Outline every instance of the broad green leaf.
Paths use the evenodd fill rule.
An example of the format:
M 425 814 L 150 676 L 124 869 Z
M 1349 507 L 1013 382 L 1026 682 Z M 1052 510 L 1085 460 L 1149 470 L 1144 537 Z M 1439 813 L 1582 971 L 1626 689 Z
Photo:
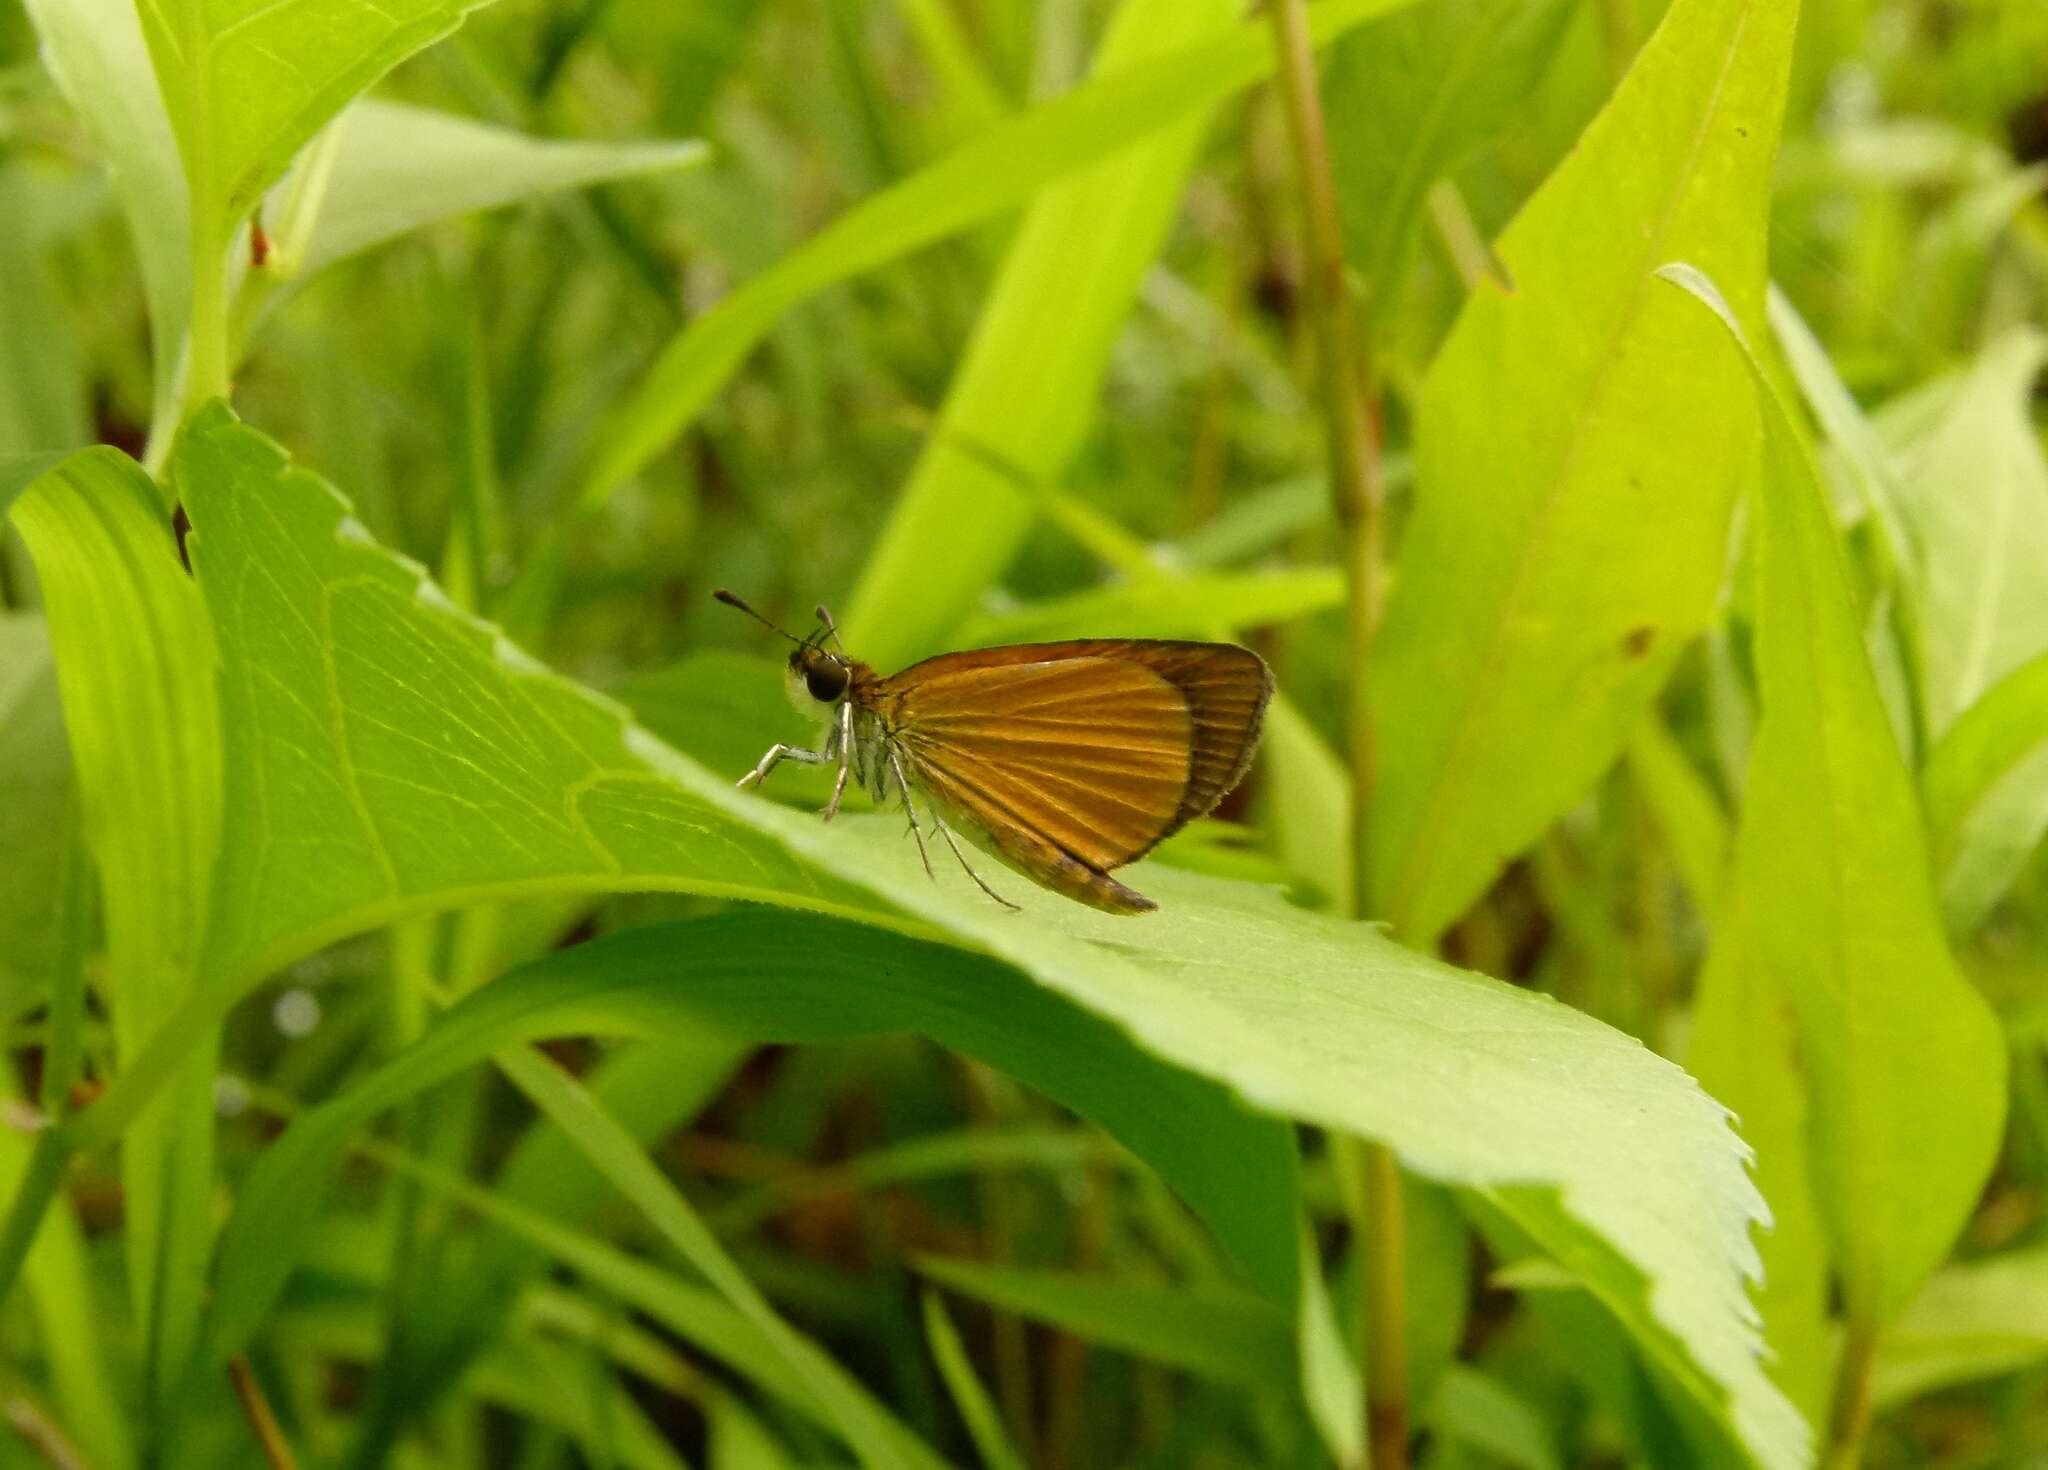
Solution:
M 1931 752 L 1921 774 L 1921 789 L 1944 910 L 1953 933 L 1968 934 L 2019 874 L 2048 825 L 2048 653 L 2042 653 L 2010 672 L 1962 712 Z
M 183 570 L 168 515 L 150 479 L 133 461 L 110 448 L 93 448 L 71 455 L 37 481 L 13 507 L 13 520 L 36 563 L 81 804 L 83 829 L 102 881 L 107 973 L 117 1047 L 128 1059 L 188 995 L 199 961 L 222 813 L 221 729 L 213 627 L 198 590 Z M 196 1330 L 209 1219 L 211 1168 L 211 1061 L 203 1045 L 185 1060 L 175 1093 L 128 1133 L 123 1159 L 129 1273 L 139 1321 L 147 1327 L 154 1392 L 189 1355 Z
M 1324 82 L 1331 146 L 1349 256 L 1379 306 L 1395 299 L 1420 230 L 1426 193 L 1519 117 L 1563 36 L 1575 8 L 1571 0 L 1439 0 L 1373 23 L 1333 49 Z
M 148 309 L 154 374 L 151 446 L 167 452 L 178 400 L 180 365 L 189 320 L 191 253 L 189 204 L 176 141 L 156 83 L 134 0 L 24 0 L 41 42 L 43 61 L 91 132 L 107 164 L 142 274 Z
M 707 145 L 695 140 L 620 142 L 543 139 L 433 110 L 363 98 L 335 119 L 329 154 L 308 153 L 272 196 L 288 203 L 299 190 L 309 197 L 305 241 L 296 242 L 273 224 L 277 269 L 304 275 L 441 219 L 622 178 L 696 166 L 708 157 Z M 324 175 L 319 180 L 299 177 L 316 163 Z
M 632 398 L 614 414 L 601 435 L 602 448 L 581 489 L 586 508 L 600 504 L 685 429 L 785 311 L 830 285 L 954 234 L 1030 198 L 1035 191 L 1143 142 L 1161 128 L 1186 127 L 1199 113 L 1268 75 L 1272 62 L 1267 23 L 1254 17 L 1217 36 L 1101 77 L 1008 121 L 847 212 L 774 267 L 699 317 L 666 348 Z M 1410 0 L 1323 0 L 1312 11 L 1312 30 L 1319 44 Z M 909 656 L 950 624 L 962 608 L 951 607 L 920 637 L 904 636 L 894 650 L 875 645 L 876 654 Z M 1028 453 L 1017 462 L 1034 465 L 1042 456 Z M 1059 276 L 1061 299 L 1074 283 Z M 1005 483 L 1004 494 L 1022 493 Z
M 846 609 L 847 636 L 884 665 L 930 651 L 1002 572 L 1037 515 L 1038 503 L 1018 483 L 1058 483 L 1089 427 L 1116 336 L 1135 301 L 1140 280 L 1160 251 L 1205 131 L 1206 114 L 1196 107 L 1117 156 L 1049 189 L 1034 201 L 1009 248 L 928 440 Z M 1121 0 L 1099 49 L 1094 75 L 1102 81 L 1227 31 L 1242 12 L 1231 0 Z
M 0 516 L 5 516 L 16 498 L 47 471 L 66 458 L 62 452 L 38 452 L 34 453 L 0 455 Z
M 1918 453 L 1904 485 L 1901 507 L 1918 549 L 1924 594 L 1924 695 L 1930 734 L 1937 739 L 1991 685 L 2048 646 L 2048 589 L 2038 571 L 2048 560 L 2048 467 L 2028 414 L 2033 385 L 2048 354 L 2048 336 L 2034 328 L 2016 328 L 1995 341 L 1979 359 Z
M 1548 999 L 1423 959 L 1367 928 L 1305 914 L 1261 890 L 1146 864 L 1130 880 L 1163 902 L 1168 923 L 1101 915 L 995 873 L 1023 917 L 995 907 L 950 866 L 928 879 L 895 817 L 820 822 L 745 794 L 625 722 L 619 711 L 507 652 L 498 636 L 437 597 L 419 573 L 355 530 L 336 494 L 222 412 L 196 422 L 180 459 L 179 489 L 195 526 L 189 549 L 220 635 L 234 847 L 223 860 L 215 944 L 217 985 L 62 1136 L 87 1146 L 121 1124 L 223 1005 L 264 971 L 351 930 L 496 893 L 665 887 L 754 896 L 925 932 L 1010 963 L 1136 1048 L 1096 1085 L 1117 1087 L 1141 1053 L 1236 1092 L 1260 1111 L 1389 1141 L 1415 1173 L 1495 1197 L 1545 1248 L 1570 1263 L 1655 1358 L 1767 1466 L 1799 1463 L 1798 1424 L 1762 1375 L 1742 1287 L 1756 1202 L 1723 1112 L 1677 1069 L 1625 1037 Z M 1246 1184 L 1247 1149 L 1217 1150 L 1215 1123 L 1179 1147 L 1170 1133 L 1131 1146 L 1192 1199 L 1268 1297 L 1293 1302 L 1297 1244 L 1274 1183 Z M 750 963 L 743 988 L 762 1005 L 792 997 L 806 1016 L 889 997 L 877 976 L 936 988 L 900 1025 L 956 1025 L 976 985 L 905 967 L 870 965 L 859 982 L 799 991 L 851 938 L 794 955 L 786 979 L 770 987 Z M 1006 1010 L 997 1029 L 1013 1046 L 1032 1043 Z M 771 929 L 794 937 L 806 921 L 786 913 Z M 286 870 L 266 853 L 314 853 Z M 1179 1121 L 1171 1106 L 1153 1114 L 1155 1128 Z
M 72 771 L 47 633 L 39 613 L 0 613 L 0 1019 L 14 1020 L 40 996 L 56 954 L 56 933 L 51 921 L 64 868 L 65 812 Z
M 1770 1227 L 1758 1240 L 1764 1271 L 1756 1293 L 1773 1378 L 1814 1427 L 1827 1424 L 1836 1348 L 1828 1316 L 1829 1254 L 1812 1172 L 1811 1105 L 1800 1073 L 1801 1039 L 1782 986 L 1758 937 L 1753 876 L 1728 872 L 1725 865 L 1711 888 L 1697 895 L 1714 926 L 1714 940 L 1696 985 L 1691 1034 L 1683 1059 L 1708 1092 L 1733 1110 L 1754 1156 L 1753 1175 L 1771 1211 Z
M 839 909 L 872 906 L 872 900 L 794 860 L 776 844 L 655 773 L 618 709 L 546 673 L 490 627 L 460 614 L 419 571 L 378 548 L 333 491 L 223 411 L 196 419 L 181 438 L 173 475 L 195 530 L 187 548 L 223 630 L 229 829 L 245 836 L 223 852 L 210 971 L 250 979 L 329 940 L 415 913 L 526 893 L 662 888 L 762 897 Z
M 1287 1315 L 1274 1304 L 1248 1292 L 1186 1284 L 1148 1284 L 1072 1272 L 995 1266 L 926 1256 L 916 1262 L 924 1275 L 954 1291 L 1074 1335 L 1087 1342 L 1239 1387 L 1271 1390 L 1285 1388 L 1294 1378 L 1294 1343 Z
M 1744 980 L 1789 1009 L 1806 1097 L 1807 1168 L 1833 1253 L 1851 1331 L 1872 1332 L 1900 1310 L 1947 1253 L 1977 1198 L 2000 1142 L 2005 1102 L 2005 1051 L 1996 1018 L 1956 968 L 1942 937 L 1915 793 L 1888 726 L 1861 638 L 1847 569 L 1818 477 L 1783 405 L 1755 365 L 1733 316 L 1695 272 L 1674 266 L 1672 278 L 1719 315 L 1751 365 L 1765 421 L 1765 459 L 1754 532 L 1757 569 L 1756 650 L 1761 715 L 1747 779 L 1727 909 L 1716 942 L 1733 944 Z
M 173 132 L 183 159 L 194 211 L 225 222 L 240 219 L 283 172 L 294 153 L 350 101 L 400 61 L 456 29 L 466 13 L 489 0 L 384 0 L 376 6 L 353 0 L 137 0 L 143 30 Z
M 1283 571 L 1230 574 L 1163 575 L 1114 584 L 1078 594 L 970 617 L 953 640 L 959 647 L 976 647 L 1087 636 L 1142 637 L 1192 637 L 1214 628 L 1253 629 L 1292 621 L 1343 605 L 1343 577 L 1333 568 L 1303 568 Z
M 1481 892 L 1502 866 L 1579 798 L 1618 753 L 1684 645 L 1707 622 L 1722 576 L 1731 502 L 1754 453 L 1754 413 L 1739 366 L 1712 344 L 1713 327 L 1650 277 L 1657 265 L 1682 255 L 1726 282 L 1745 321 L 1762 322 L 1766 210 L 1795 10 L 1775 0 L 1677 0 L 1608 105 L 1502 236 L 1497 249 L 1515 289 L 1480 282 L 1425 380 L 1416 424 L 1416 500 L 1372 673 L 1382 761 L 1369 845 L 1375 912 L 1413 943 L 1431 941 Z
M 1879 1405 L 1901 1403 L 1942 1386 L 2006 1374 L 2048 1361 L 2048 1250 L 2037 1246 L 1948 1267 L 1934 1275 L 1887 1332 L 1875 1367 L 1873 1390 Z

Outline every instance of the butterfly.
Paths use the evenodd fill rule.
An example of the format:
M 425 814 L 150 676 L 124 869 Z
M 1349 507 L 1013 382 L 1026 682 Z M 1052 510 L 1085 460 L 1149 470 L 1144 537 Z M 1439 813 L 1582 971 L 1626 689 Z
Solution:
M 1119 915 L 1151 911 L 1157 904 L 1110 876 L 1216 805 L 1242 780 L 1254 753 L 1274 680 L 1260 656 L 1232 644 L 1138 639 L 1024 644 L 942 654 L 885 677 L 845 652 L 828 610 L 817 607 L 818 631 L 799 641 L 722 587 L 712 596 L 750 615 L 796 645 L 787 660 L 786 682 L 793 704 L 823 722 L 817 750 L 776 743 L 737 785 L 757 787 L 782 760 L 837 767 L 824 819 L 835 816 L 850 779 L 883 806 L 900 799 L 928 876 L 927 824 L 989 898 L 1014 909 L 977 874 L 953 835 L 957 826 L 1041 886 Z

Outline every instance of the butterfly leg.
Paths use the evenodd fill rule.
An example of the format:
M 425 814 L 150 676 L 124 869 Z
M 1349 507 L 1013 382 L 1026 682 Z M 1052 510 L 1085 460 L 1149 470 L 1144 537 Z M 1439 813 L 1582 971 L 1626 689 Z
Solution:
M 899 755 L 893 747 L 888 752 L 889 763 L 898 783 L 902 795 L 910 832 L 916 843 L 922 864 L 929 878 L 935 879 L 922 833 L 917 821 L 911 789 L 908 784 Z
M 840 703 L 836 744 L 837 748 L 838 768 L 830 799 L 823 813 L 823 820 L 829 822 L 837 814 L 848 781 L 853 753 L 852 702 L 848 700 Z
M 931 814 L 934 825 L 968 875 L 985 894 L 1002 906 L 1013 911 L 1021 911 L 1021 907 L 1004 898 L 990 887 L 967 861 L 950 830 L 934 808 Z
M 778 743 L 771 747 L 754 769 L 740 779 L 736 784 L 741 789 L 759 785 L 778 763 L 786 759 L 805 764 L 821 764 L 828 758 L 822 753 Z

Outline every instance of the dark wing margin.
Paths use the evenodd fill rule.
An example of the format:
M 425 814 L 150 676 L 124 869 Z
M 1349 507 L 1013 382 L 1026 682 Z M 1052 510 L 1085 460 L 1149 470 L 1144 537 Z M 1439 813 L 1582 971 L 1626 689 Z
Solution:
M 1197 817 L 1207 815 L 1243 778 L 1256 751 L 1266 708 L 1274 687 L 1270 670 L 1258 655 L 1236 645 L 1137 640 L 1127 645 L 1133 656 L 1174 685 L 1188 701 L 1194 728 L 1190 778 L 1173 822 L 1159 837 L 1163 839 Z

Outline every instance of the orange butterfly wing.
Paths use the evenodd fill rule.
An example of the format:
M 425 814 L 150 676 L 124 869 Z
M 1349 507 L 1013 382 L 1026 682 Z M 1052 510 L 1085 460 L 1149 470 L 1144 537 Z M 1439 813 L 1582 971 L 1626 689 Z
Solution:
M 1272 678 L 1258 656 L 1235 646 L 1146 640 L 1090 640 L 943 654 L 879 682 L 873 704 L 889 735 L 931 795 L 986 834 L 999 853 L 1039 881 L 1097 907 L 1132 913 L 1155 905 L 1106 873 L 1143 855 L 1186 822 L 1209 811 L 1241 778 L 1254 750 Z

